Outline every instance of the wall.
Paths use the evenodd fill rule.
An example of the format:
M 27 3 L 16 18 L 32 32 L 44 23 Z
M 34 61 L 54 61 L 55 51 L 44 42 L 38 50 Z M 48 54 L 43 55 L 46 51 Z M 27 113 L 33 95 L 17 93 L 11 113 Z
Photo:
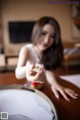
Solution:
M 25 21 L 30 20 L 36 20 L 42 16 L 46 16 L 46 15 L 55 17 L 58 21 L 61 27 L 62 38 L 63 42 L 70 41 L 68 42 L 73 42 L 73 40 L 71 38 L 71 8 L 69 4 L 64 4 L 66 5 L 60 4 L 49 4 L 48 1 L 50 0 L 2 0 L 2 14 L 3 30 L 3 37 L 4 43 L 6 47 L 6 53 L 12 52 L 13 53 L 18 52 L 21 47 L 24 44 L 16 45 L 15 44 L 15 48 L 14 50 L 14 45 L 9 43 L 8 26 L 7 26 L 8 21 L 14 20 L 15 21 L 21 20 Z

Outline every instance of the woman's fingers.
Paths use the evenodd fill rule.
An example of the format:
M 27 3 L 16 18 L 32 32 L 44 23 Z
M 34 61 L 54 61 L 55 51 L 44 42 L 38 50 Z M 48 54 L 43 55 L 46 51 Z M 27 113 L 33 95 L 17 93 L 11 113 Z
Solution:
M 78 95 L 79 94 L 76 94 L 73 90 L 66 88 L 64 88 L 60 90 L 61 95 L 63 96 L 65 100 L 70 101 L 70 100 L 67 95 L 68 95 L 74 99 L 77 99 Z
M 32 77 L 36 80 L 40 79 L 42 72 L 43 71 L 38 71 L 40 72 L 36 72 L 38 73 L 34 76 Z
M 31 75 L 33 72 L 33 70 L 30 70 L 28 74 Z
M 66 101 L 70 101 L 68 97 L 65 92 L 65 88 L 61 86 L 58 85 L 54 87 L 52 85 L 52 90 L 55 96 L 55 97 L 59 99 L 59 92 L 61 94 Z
M 43 71 L 42 69 L 34 75 L 31 75 L 35 72 L 32 70 L 27 71 L 26 76 L 27 74 L 26 78 L 27 76 L 27 80 L 31 81 L 35 81 L 40 79 L 42 77 Z
M 69 98 L 68 97 L 63 89 L 61 89 L 60 92 L 63 97 L 65 100 L 70 102 Z
M 66 101 L 70 101 L 69 100 L 67 96 L 64 92 L 60 90 L 59 93 L 60 91 L 60 93 Z M 57 90 L 52 88 L 52 90 L 56 98 L 59 99 L 59 94 Z
M 75 99 L 77 99 L 78 95 L 79 94 L 76 94 L 73 90 L 67 89 L 64 91 L 71 97 Z
M 57 90 L 52 87 L 52 90 L 56 98 L 59 99 L 59 94 Z
M 69 96 L 74 99 L 77 99 L 78 96 L 78 94 L 76 94 L 73 90 L 67 88 L 61 87 L 58 86 L 58 89 L 54 87 L 52 87 L 52 90 L 56 98 L 59 99 L 59 93 L 63 96 L 64 99 L 69 102 L 70 102 Z M 58 92 L 60 92 L 58 93 Z

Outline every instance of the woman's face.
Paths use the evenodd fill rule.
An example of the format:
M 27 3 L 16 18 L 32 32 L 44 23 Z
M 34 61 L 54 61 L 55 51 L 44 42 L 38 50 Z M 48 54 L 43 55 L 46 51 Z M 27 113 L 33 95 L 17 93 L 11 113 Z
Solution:
M 40 51 L 43 51 L 50 47 L 54 42 L 55 34 L 55 29 L 52 25 L 48 24 L 44 25 L 44 27 L 42 29 L 42 31 L 37 43 L 37 46 Z

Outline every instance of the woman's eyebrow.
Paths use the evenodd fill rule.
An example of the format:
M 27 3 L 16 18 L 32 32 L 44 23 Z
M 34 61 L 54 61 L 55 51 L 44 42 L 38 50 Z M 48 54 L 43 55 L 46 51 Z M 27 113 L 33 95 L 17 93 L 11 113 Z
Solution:
M 43 30 L 41 31 L 43 32 L 47 32 L 49 31 Z
M 48 33 L 48 31 L 46 30 L 42 30 L 42 33 Z M 55 36 L 55 32 L 50 34 L 52 35 L 50 36 Z

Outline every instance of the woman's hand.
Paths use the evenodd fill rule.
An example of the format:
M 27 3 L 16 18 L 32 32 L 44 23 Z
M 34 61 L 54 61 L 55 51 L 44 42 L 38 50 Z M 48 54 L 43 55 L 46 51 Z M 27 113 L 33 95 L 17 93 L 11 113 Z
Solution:
M 38 71 L 39 72 L 34 72 L 33 67 L 34 69 L 34 65 L 30 65 L 29 67 L 30 68 L 26 70 L 26 77 L 28 81 L 40 81 L 40 79 L 42 76 L 43 72 L 43 68 Z
M 69 96 L 74 99 L 77 99 L 78 95 L 78 94 L 75 93 L 72 89 L 66 88 L 62 86 L 57 83 L 56 84 L 51 86 L 51 88 L 55 96 L 55 97 L 59 99 L 59 93 L 62 95 L 65 100 L 70 102 L 70 99 L 67 97 Z
M 78 96 L 73 90 L 60 85 L 57 81 L 55 74 L 54 75 L 53 71 L 47 71 L 47 69 L 45 73 L 46 75 L 47 81 L 50 83 L 51 87 L 52 90 L 55 96 L 55 97 L 59 99 L 59 93 L 62 95 L 65 100 L 70 101 L 69 96 L 74 99 L 77 99 Z

